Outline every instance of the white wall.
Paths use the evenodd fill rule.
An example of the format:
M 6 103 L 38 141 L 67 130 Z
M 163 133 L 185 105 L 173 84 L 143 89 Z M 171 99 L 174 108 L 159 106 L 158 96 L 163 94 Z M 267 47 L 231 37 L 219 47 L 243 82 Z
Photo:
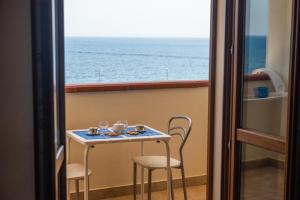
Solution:
M 177 114 L 182 114 L 190 116 L 193 121 L 193 128 L 184 152 L 186 169 L 186 176 L 199 176 L 206 175 L 207 144 L 208 104 L 208 87 L 201 88 L 181 89 L 144 90 L 136 91 L 105 92 L 83 93 L 72 93 L 66 95 L 66 121 L 67 129 L 71 129 L 86 128 L 90 126 L 97 126 L 100 120 L 108 120 L 111 124 L 120 119 L 127 119 L 130 124 L 144 123 L 162 131 L 166 131 L 167 127 L 167 122 L 170 117 Z M 128 143 L 126 144 L 110 144 L 99 146 L 91 150 L 90 157 L 90 168 L 93 172 L 91 179 L 91 189 L 132 184 L 132 165 L 131 158 L 140 153 L 139 147 L 139 143 Z M 70 158 L 71 162 L 82 162 L 83 158 L 83 150 L 82 146 L 74 143 L 71 143 Z M 161 155 L 165 154 L 165 149 L 162 143 L 159 144 L 151 142 L 145 145 L 145 153 L 151 155 Z M 173 156 L 177 157 L 178 140 L 174 140 L 171 145 Z M 159 172 L 154 172 L 154 181 L 165 179 L 165 173 Z M 179 177 L 179 173 L 175 173 L 174 178 Z
M 284 82 L 286 91 L 287 91 L 289 83 L 289 77 L 290 49 L 291 29 L 292 7 L 292 0 L 278 0 L 276 1 L 269 1 L 269 10 L 270 8 L 269 17 L 269 31 L 268 35 L 267 58 L 267 67 L 277 72 Z M 280 136 L 286 136 L 287 130 L 287 109 L 288 105 L 287 103 L 287 99 L 285 99 L 277 105 L 278 109 L 281 109 L 280 129 Z
M 0 158 L 1 162 L 0 167 L 0 200 L 6 200 L 26 199 L 30 200 L 34 199 L 34 174 L 33 129 L 32 94 L 31 44 L 30 5 L 30 0 L 0 0 L 0 87 L 1 91 L 0 106 L 0 127 L 1 131 L 0 148 Z
M 285 83 L 287 90 L 288 82 L 289 69 L 290 57 L 290 43 L 291 29 L 292 7 L 292 0 L 269 0 L 269 10 L 270 10 L 268 18 L 269 18 L 269 27 L 267 47 L 267 67 L 273 70 L 279 74 Z

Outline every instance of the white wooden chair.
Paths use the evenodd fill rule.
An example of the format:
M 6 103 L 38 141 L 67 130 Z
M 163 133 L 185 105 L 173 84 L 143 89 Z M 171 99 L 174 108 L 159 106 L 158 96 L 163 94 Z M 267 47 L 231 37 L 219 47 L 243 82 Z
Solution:
M 75 184 L 76 194 L 76 200 L 79 200 L 79 181 L 84 179 L 84 166 L 82 164 L 76 163 L 72 163 L 67 165 L 67 179 L 70 181 L 74 180 Z M 92 172 L 91 172 L 90 168 L 88 171 L 88 175 L 90 176 Z M 88 187 L 89 189 L 89 186 Z

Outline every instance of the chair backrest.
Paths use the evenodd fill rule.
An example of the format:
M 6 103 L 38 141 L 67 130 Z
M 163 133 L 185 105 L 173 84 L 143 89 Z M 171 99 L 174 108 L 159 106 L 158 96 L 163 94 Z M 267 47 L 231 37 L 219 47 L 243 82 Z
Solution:
M 192 128 L 192 122 L 191 118 L 188 117 L 183 115 L 177 115 L 179 116 L 175 116 L 171 117 L 168 123 L 168 134 L 172 136 L 175 135 L 180 136 L 181 140 L 181 143 L 179 148 L 179 152 L 181 163 L 183 163 L 183 148 L 187 140 Z M 184 125 L 182 126 L 176 124 L 178 123 L 182 124 L 182 121 L 184 121 Z

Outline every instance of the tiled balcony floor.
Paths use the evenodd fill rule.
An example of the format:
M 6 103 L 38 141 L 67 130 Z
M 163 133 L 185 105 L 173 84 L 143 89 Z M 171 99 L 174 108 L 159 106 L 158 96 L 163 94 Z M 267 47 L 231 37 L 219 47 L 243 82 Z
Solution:
M 260 168 L 251 169 L 244 171 L 246 172 L 243 177 L 244 179 L 242 186 L 242 198 L 240 199 L 247 200 L 279 200 L 283 199 L 283 169 L 280 169 L 272 167 L 262 167 Z M 204 185 L 198 186 L 188 187 L 188 200 L 206 200 L 206 186 Z M 162 200 L 167 199 L 166 191 L 161 191 L 157 192 L 152 192 L 152 200 Z M 175 200 L 183 200 L 183 193 L 182 188 L 175 188 Z M 132 195 L 127 195 L 129 196 L 124 196 L 105 199 L 108 200 L 132 200 Z M 147 194 L 145 194 L 145 199 L 147 199 Z M 140 197 L 139 194 L 137 200 Z
M 191 200 L 205 200 L 206 198 L 206 186 L 204 185 L 200 185 L 202 186 L 197 186 L 189 187 L 187 188 L 188 192 L 188 199 Z M 152 192 L 152 200 L 163 200 L 167 199 L 167 195 L 166 191 L 160 191 L 158 192 Z M 175 199 L 178 200 L 184 200 L 182 188 L 176 188 L 174 191 Z M 132 195 L 128 195 L 130 196 L 124 196 L 106 199 L 107 200 L 133 200 Z M 146 193 L 144 199 L 147 199 L 147 195 Z M 137 199 L 140 199 L 140 197 L 138 194 Z

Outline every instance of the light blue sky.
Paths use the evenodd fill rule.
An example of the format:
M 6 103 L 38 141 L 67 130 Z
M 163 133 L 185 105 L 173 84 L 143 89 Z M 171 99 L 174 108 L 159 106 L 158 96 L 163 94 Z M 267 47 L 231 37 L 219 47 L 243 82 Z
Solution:
M 99 36 L 122 37 L 209 37 L 210 25 L 210 0 L 65 0 L 65 32 L 66 36 Z
M 93 36 L 124 37 L 209 37 L 210 27 L 210 0 L 65 0 L 65 32 L 66 36 Z M 266 35 L 268 30 L 268 4 L 269 0 L 248 0 L 248 13 L 250 14 L 249 23 L 247 27 L 247 34 L 254 35 Z
M 268 31 L 268 19 L 269 11 L 268 7 L 269 3 L 269 0 L 248 0 L 247 3 L 247 20 L 248 24 L 246 25 L 246 29 L 247 35 L 267 35 Z

